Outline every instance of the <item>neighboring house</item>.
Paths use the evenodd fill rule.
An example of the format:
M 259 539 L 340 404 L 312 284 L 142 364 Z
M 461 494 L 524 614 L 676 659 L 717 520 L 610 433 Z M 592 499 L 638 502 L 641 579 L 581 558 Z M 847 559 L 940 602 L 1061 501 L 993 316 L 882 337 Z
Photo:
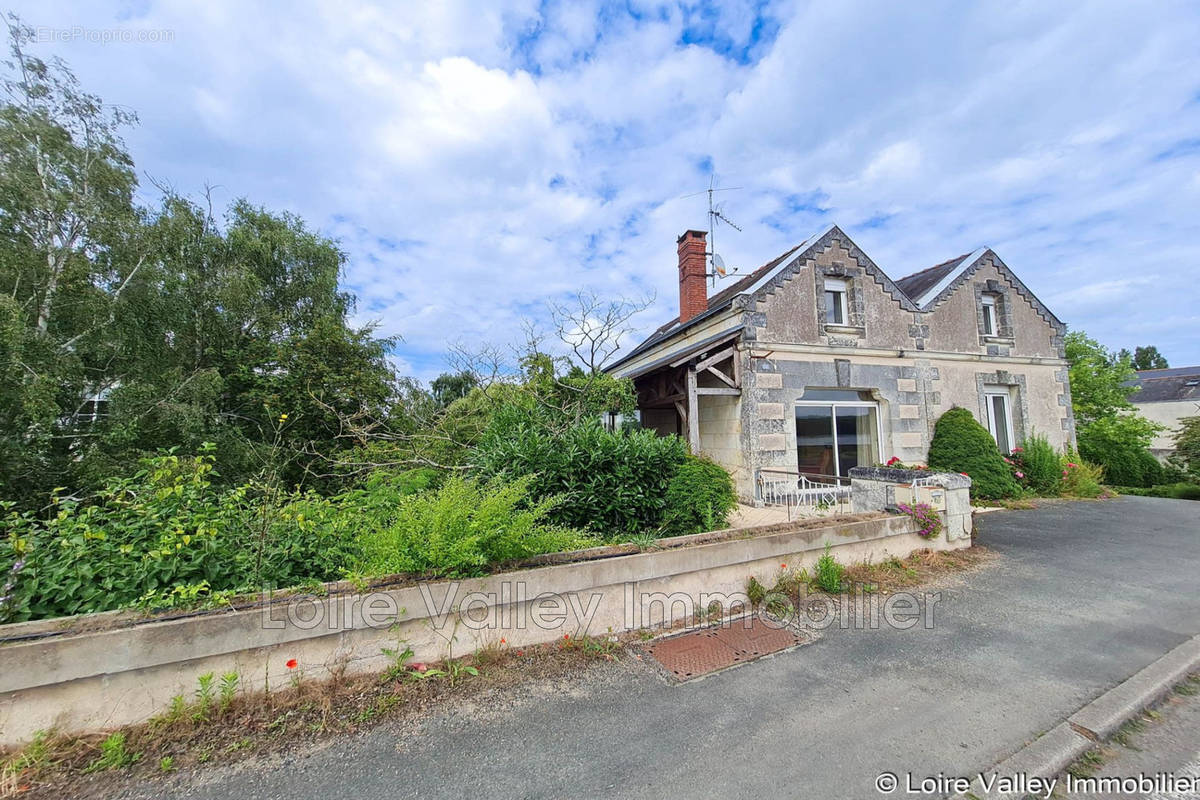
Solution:
M 1174 435 L 1181 419 L 1188 417 L 1200 415 L 1200 366 L 1187 367 L 1138 371 L 1135 383 L 1141 389 L 1130 398 L 1142 416 L 1164 425 L 1166 429 L 1157 434 L 1151 445 L 1151 451 L 1162 460 L 1175 450 Z
M 760 472 L 844 476 L 852 466 L 877 464 L 895 456 L 906 462 L 924 462 L 936 418 L 955 404 L 970 409 L 1007 452 L 1036 430 L 1058 447 L 1074 444 L 1073 421 L 1063 339 L 1065 327 L 991 250 L 986 248 L 893 281 L 843 232 L 834 225 L 708 297 L 706 233 L 688 230 L 678 239 L 680 314 L 608 369 L 613 374 L 635 380 L 642 426 L 687 437 L 693 451 L 705 453 L 732 472 L 742 498 L 753 499 Z

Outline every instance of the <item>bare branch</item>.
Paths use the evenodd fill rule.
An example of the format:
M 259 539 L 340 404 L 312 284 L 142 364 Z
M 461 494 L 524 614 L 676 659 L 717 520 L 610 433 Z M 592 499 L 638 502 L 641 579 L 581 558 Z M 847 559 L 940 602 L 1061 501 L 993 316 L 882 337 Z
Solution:
M 602 300 L 592 290 L 583 290 L 575 295 L 571 302 L 550 302 L 549 309 L 556 336 L 567 346 L 585 369 L 592 374 L 600 373 L 621 348 L 623 338 L 637 329 L 629 321 L 654 303 L 654 296 L 650 295 L 637 300 L 626 299 Z

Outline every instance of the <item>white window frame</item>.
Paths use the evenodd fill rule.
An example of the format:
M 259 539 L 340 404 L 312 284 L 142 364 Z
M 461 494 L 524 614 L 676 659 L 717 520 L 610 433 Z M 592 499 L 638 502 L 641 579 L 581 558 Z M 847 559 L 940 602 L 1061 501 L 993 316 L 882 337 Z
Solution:
M 991 389 L 984 392 L 986 415 L 986 421 L 989 432 L 1000 447 L 995 416 L 995 398 L 1001 398 L 1003 401 L 1005 421 L 1005 432 L 1009 448 L 1006 453 L 1011 453 L 1016 444 L 1013 424 L 1012 405 L 1011 393 L 1006 389 Z
M 866 400 L 857 401 L 815 400 L 810 401 L 798 400 L 794 406 L 813 407 L 830 407 L 830 420 L 834 463 L 834 477 L 849 477 L 840 475 L 840 457 L 836 421 L 836 408 L 870 408 L 875 410 L 876 441 L 878 448 L 878 456 L 883 463 L 891 456 L 885 454 L 882 432 L 881 413 L 880 403 Z M 797 437 L 795 416 L 793 411 L 792 424 L 793 433 L 792 438 L 794 443 Z M 797 447 L 793 443 L 792 452 L 797 461 L 797 471 L 799 471 L 798 454 Z
M 848 304 L 847 300 L 849 288 L 847 280 L 826 278 L 824 282 L 824 290 L 826 294 L 826 311 L 825 324 L 849 326 Z M 830 292 L 835 295 L 835 316 L 840 317 L 840 320 L 833 320 L 829 319 L 831 309 L 828 305 Z
M 991 294 L 984 294 L 982 297 L 982 306 L 984 335 L 990 336 L 994 336 L 998 335 L 996 296 Z

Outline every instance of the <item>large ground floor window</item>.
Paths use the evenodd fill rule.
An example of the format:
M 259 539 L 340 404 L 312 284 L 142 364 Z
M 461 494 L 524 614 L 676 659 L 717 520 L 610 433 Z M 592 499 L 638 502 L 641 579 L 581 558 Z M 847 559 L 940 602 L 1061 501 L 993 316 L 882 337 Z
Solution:
M 877 404 L 868 400 L 869 393 L 850 390 L 831 390 L 809 389 L 797 404 L 795 412 L 798 461 L 799 472 L 803 474 L 848 476 L 849 468 L 879 463 L 880 440 Z

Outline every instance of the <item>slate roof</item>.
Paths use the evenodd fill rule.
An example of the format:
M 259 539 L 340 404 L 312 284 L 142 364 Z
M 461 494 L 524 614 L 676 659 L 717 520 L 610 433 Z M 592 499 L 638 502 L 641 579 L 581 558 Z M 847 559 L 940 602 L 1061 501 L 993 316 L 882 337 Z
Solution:
M 899 279 L 894 282 L 900 290 L 911 299 L 919 298 L 935 286 L 954 270 L 970 253 L 965 253 L 954 258 Z
M 742 277 L 727 287 L 709 297 L 706 310 L 681 325 L 678 316 L 661 326 L 635 348 L 605 368 L 611 370 L 729 307 L 737 295 L 752 293 L 793 256 L 801 255 L 834 230 L 845 236 L 836 225 L 830 225 L 821 232 L 809 238 Z M 894 287 L 893 297 L 915 310 L 928 310 L 935 302 L 958 278 L 987 252 L 987 248 L 982 248 L 971 253 L 961 255 L 894 281 L 890 279 L 879 269 L 886 286 Z M 1062 325 L 1018 280 L 1018 290 L 1030 299 L 1048 321 Z
M 801 247 L 803 243 L 781 254 L 708 298 L 707 310 L 689 320 L 686 324 L 680 325 L 678 316 L 658 328 L 645 340 L 634 349 L 605 369 L 611 369 L 664 341 L 670 338 L 680 331 L 684 330 L 728 307 L 732 302 L 733 298 L 747 290 Z
M 1200 402 L 1200 366 L 1139 371 L 1135 383 L 1142 388 L 1130 398 L 1133 403 L 1191 401 Z

